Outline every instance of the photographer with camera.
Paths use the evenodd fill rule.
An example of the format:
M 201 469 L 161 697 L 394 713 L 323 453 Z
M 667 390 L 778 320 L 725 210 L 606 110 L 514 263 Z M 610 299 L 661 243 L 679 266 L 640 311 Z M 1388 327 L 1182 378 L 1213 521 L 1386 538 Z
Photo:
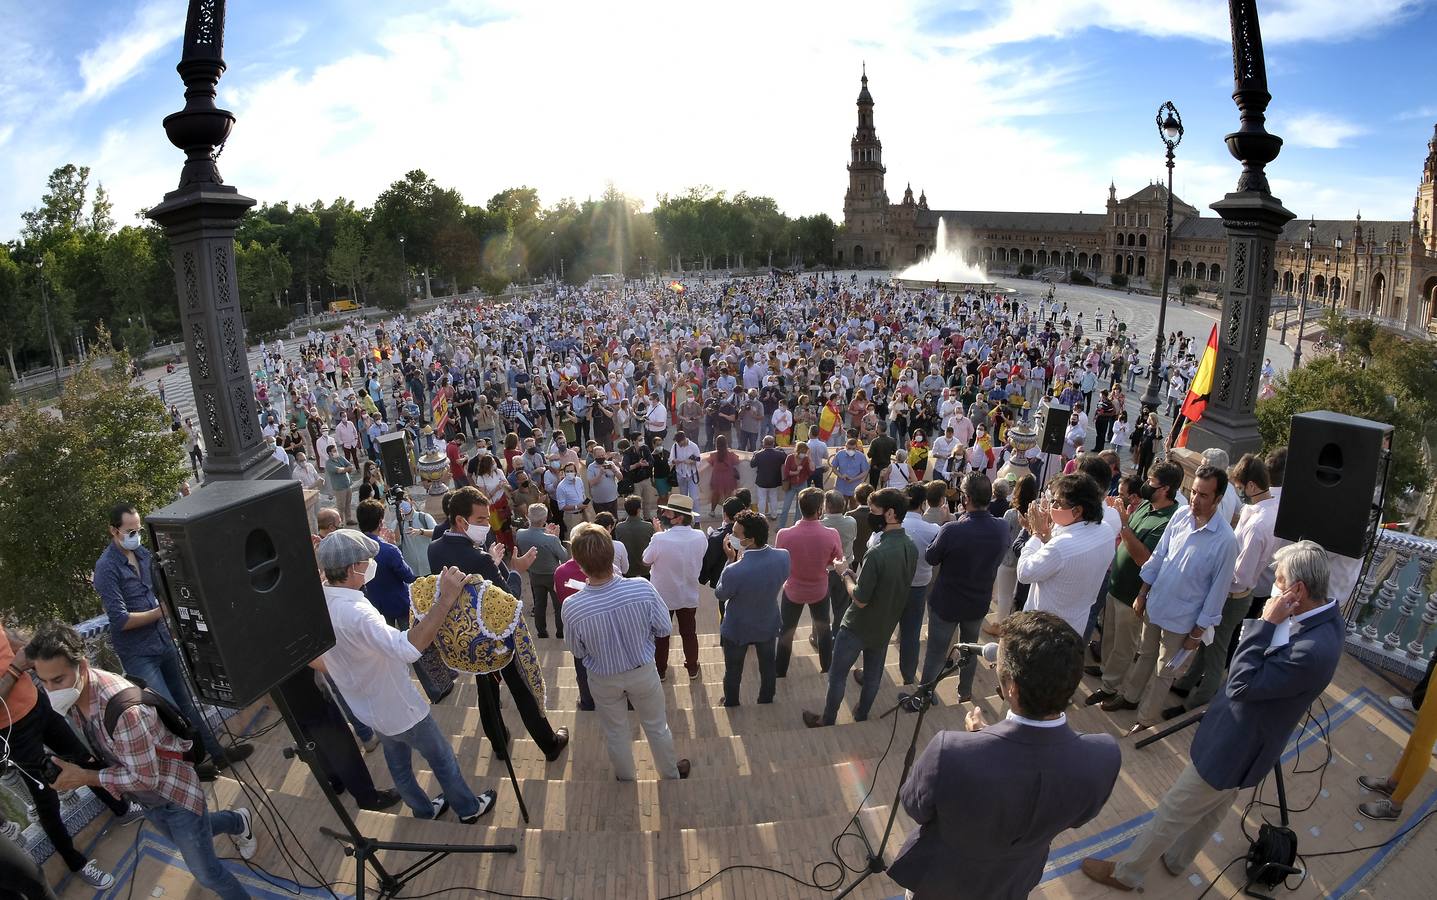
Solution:
M 602 444 L 596 444 L 592 452 L 592 460 L 587 469 L 587 479 L 594 512 L 609 512 L 617 518 L 618 508 L 618 483 L 621 476 L 620 468 L 615 461 L 609 458 L 608 452 Z
M 231 835 L 241 859 L 252 859 L 257 845 L 250 812 L 244 808 L 211 813 L 197 773 L 188 756 L 193 742 L 176 734 L 166 723 L 159 708 L 144 700 L 128 704 L 121 695 L 136 686 L 127 678 L 89 665 L 83 640 L 70 625 L 54 622 L 41 627 L 24 650 L 48 696 L 48 704 L 85 736 L 104 766 L 93 770 L 55 756 L 52 786 L 57 792 L 86 786 L 135 800 L 143 809 L 143 816 L 178 849 L 194 879 L 226 900 L 239 900 L 250 896 L 233 873 L 220 862 L 211 838 L 221 834 Z M 118 717 L 106 715 L 110 703 L 125 704 Z M 65 753 L 63 746 L 50 745 L 52 750 Z M 56 734 L 47 732 L 45 739 L 48 744 Z
M 65 724 L 62 715 L 52 707 L 47 696 L 37 690 L 27 670 L 32 667 L 18 633 L 7 630 L 0 646 L 0 731 L 6 740 L 6 758 L 18 771 L 33 800 L 39 824 L 66 865 L 92 887 L 103 889 L 113 884 L 113 877 L 77 851 L 62 820 L 59 796 L 44 776 L 49 762 L 46 749 L 76 761 L 91 759 L 91 754 Z M 141 814 L 140 809 L 101 788 L 94 793 L 125 824 L 135 821 Z

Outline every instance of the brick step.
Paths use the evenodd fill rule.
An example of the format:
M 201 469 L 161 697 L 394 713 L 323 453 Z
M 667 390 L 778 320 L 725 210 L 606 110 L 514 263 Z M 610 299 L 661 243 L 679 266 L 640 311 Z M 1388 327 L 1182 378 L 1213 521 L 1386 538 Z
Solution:
M 475 825 L 460 824 L 451 812 L 431 823 L 382 813 L 358 811 L 345 801 L 362 834 L 383 840 L 402 828 L 402 840 L 440 844 L 517 844 L 519 854 L 453 855 L 411 883 L 409 894 L 480 884 L 491 890 L 551 897 L 658 897 L 690 890 L 728 864 L 766 865 L 807 881 L 814 865 L 832 859 L 831 842 L 850 822 L 852 808 L 804 819 L 684 828 L 675 825 L 663 831 L 540 830 L 496 823 L 506 799 L 501 795 L 499 808 Z M 328 803 L 271 787 L 269 799 L 322 872 L 351 879 L 355 865 L 342 854 L 342 845 L 318 833 L 319 826 L 342 830 Z M 774 874 L 732 870 L 691 896 L 706 900 L 734 897 L 812 897 L 819 892 Z M 273 814 L 256 814 L 259 849 L 254 862 L 271 871 L 287 871 L 272 834 Z M 229 778 L 216 781 L 217 808 L 243 806 L 259 812 L 257 798 Z M 870 841 L 878 842 L 889 808 L 876 798 L 858 817 Z M 868 900 L 891 897 L 895 887 L 885 878 L 872 878 L 853 896 Z M 384 853 L 378 859 L 393 872 L 415 860 L 416 854 Z M 841 847 L 850 865 L 862 865 L 861 841 L 851 838 Z M 913 824 L 900 814 L 890 844 L 890 857 Z M 282 831 L 289 853 L 297 853 L 294 836 Z M 728 806 L 731 798 L 717 794 L 705 800 Z M 222 838 L 217 839 L 219 855 L 233 855 Z
M 691 760 L 694 779 L 768 775 L 814 767 L 827 768 L 840 761 L 860 766 L 880 757 L 894 732 L 892 720 L 873 721 L 809 730 L 800 736 L 787 732 L 769 731 L 705 738 L 675 738 L 677 756 Z M 566 781 L 613 781 L 613 774 L 604 737 L 593 714 L 580 715 L 570 743 L 561 756 L 551 764 L 522 730 L 511 745 L 515 774 L 521 778 Z M 481 734 L 453 734 L 449 740 L 465 776 L 480 779 L 507 778 L 507 767 L 492 755 L 492 746 Z M 258 771 L 287 774 L 293 770 L 308 778 L 308 767 L 300 760 L 283 758 L 280 751 L 293 743 L 286 729 L 280 728 L 253 741 L 256 747 L 251 765 Z M 632 749 L 639 778 L 658 779 L 647 740 L 635 721 L 632 730 Z M 925 720 L 923 741 L 940 729 L 961 727 L 962 708 L 934 708 Z M 376 785 L 383 787 L 391 783 L 381 749 L 365 756 Z M 899 720 L 894 743 L 907 743 L 915 720 L 906 715 Z M 417 772 L 428 767 L 417 753 L 412 760 Z

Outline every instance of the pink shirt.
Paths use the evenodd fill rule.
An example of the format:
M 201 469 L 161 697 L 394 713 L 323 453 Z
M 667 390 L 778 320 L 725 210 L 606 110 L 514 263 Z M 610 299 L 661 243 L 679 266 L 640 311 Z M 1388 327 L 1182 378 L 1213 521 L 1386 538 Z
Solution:
M 828 568 L 833 561 L 844 558 L 841 539 L 836 530 L 822 524 L 820 520 L 802 519 L 794 525 L 780 530 L 773 545 L 788 551 L 790 559 L 790 575 L 783 587 L 784 594 L 791 603 L 810 604 L 824 599 L 828 592 Z

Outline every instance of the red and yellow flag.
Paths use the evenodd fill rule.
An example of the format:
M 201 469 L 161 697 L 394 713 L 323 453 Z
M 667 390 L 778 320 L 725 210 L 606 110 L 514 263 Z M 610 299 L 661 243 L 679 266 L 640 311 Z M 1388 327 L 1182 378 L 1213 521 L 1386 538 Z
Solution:
M 1217 355 L 1217 328 L 1214 324 L 1197 370 L 1181 409 L 1181 417 L 1187 421 L 1175 442 L 1176 446 L 1185 447 L 1191 425 L 1201 419 L 1209 398 L 1213 381 Z
M 819 418 L 819 435 L 822 440 L 827 441 L 832 434 L 841 424 L 841 412 L 831 399 L 822 408 Z

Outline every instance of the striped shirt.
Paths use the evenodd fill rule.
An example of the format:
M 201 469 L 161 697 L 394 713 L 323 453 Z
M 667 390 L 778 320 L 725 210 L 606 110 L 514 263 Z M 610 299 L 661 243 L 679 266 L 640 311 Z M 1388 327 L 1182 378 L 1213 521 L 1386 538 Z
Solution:
M 566 644 L 576 659 L 583 660 L 590 675 L 611 676 L 635 669 L 654 659 L 655 638 L 668 636 L 671 632 L 669 611 L 649 581 L 639 578 L 615 577 L 597 586 L 588 585 L 568 598 L 563 605 Z

